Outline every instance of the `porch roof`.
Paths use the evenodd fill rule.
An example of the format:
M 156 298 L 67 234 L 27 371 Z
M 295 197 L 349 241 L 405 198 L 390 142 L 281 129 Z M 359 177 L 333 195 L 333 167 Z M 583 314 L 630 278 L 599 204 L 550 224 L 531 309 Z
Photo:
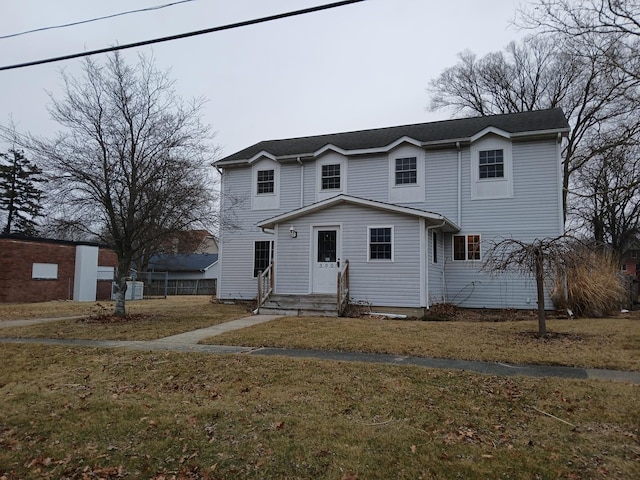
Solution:
M 338 195 L 288 212 L 265 220 L 257 224 L 258 227 L 264 229 L 273 229 L 276 224 L 283 223 L 302 216 L 341 204 L 346 204 L 362 206 L 378 210 L 412 216 L 426 219 L 430 226 L 439 226 L 446 232 L 459 232 L 460 228 L 454 223 L 444 216 L 436 213 L 414 208 L 401 206 L 347 195 Z

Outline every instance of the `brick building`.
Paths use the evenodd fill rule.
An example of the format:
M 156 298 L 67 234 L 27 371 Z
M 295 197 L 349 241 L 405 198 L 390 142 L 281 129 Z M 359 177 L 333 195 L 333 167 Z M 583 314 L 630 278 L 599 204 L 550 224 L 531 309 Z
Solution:
M 110 298 L 114 270 L 117 265 L 117 258 L 114 251 L 105 246 L 89 242 L 77 242 L 46 239 L 16 235 L 0 235 L 0 303 L 17 302 L 38 302 L 56 300 L 92 301 Z

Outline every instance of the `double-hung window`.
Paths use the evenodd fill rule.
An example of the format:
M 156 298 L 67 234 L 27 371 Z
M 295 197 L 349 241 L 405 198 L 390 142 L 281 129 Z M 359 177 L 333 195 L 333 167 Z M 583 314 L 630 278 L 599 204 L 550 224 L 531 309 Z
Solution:
M 393 260 L 393 235 L 391 227 L 369 227 L 369 260 Z
M 453 259 L 457 261 L 472 260 L 480 260 L 480 235 L 455 235 L 453 238 Z
M 269 266 L 273 257 L 273 241 L 268 240 L 266 241 L 255 241 L 254 246 L 254 263 L 253 276 L 257 277 L 259 272 L 266 270 Z
M 322 190 L 341 189 L 340 164 L 327 164 L 321 166 L 321 186 Z
M 479 179 L 504 178 L 504 153 L 503 149 L 496 149 L 494 150 L 483 150 L 479 151 Z
M 404 158 L 399 158 L 395 159 L 395 185 L 417 184 L 417 157 L 406 157 Z
M 257 170 L 257 194 L 271 194 L 275 192 L 275 182 L 274 169 L 268 170 Z

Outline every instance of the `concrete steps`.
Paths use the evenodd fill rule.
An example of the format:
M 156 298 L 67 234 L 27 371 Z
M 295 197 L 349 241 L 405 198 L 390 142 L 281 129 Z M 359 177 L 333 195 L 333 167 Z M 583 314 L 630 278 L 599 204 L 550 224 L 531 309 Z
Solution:
M 278 315 L 315 316 L 321 316 L 336 317 L 338 316 L 336 295 L 325 295 L 321 294 L 303 295 L 288 295 L 272 294 L 259 310 L 259 314 Z

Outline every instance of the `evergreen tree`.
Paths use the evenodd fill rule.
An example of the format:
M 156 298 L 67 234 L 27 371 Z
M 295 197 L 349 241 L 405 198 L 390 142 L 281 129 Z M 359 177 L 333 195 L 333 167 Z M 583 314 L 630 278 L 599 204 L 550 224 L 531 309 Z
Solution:
M 46 181 L 42 176 L 42 170 L 27 160 L 22 151 L 11 149 L 6 153 L 0 153 L 0 208 L 6 212 L 6 221 L 2 234 L 19 233 L 30 235 L 36 235 L 36 225 L 35 218 L 41 216 L 43 191 L 37 185 Z

